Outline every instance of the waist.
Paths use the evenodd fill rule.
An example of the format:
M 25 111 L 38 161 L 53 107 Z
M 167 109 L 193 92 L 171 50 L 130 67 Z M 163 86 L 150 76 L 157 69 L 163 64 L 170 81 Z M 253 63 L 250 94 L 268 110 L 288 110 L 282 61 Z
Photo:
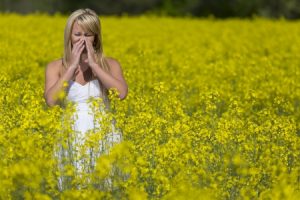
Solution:
M 93 103 L 91 102 L 73 102 L 75 103 L 75 107 L 78 112 L 83 111 L 104 111 L 104 105 L 98 105 L 100 104 L 93 105 Z

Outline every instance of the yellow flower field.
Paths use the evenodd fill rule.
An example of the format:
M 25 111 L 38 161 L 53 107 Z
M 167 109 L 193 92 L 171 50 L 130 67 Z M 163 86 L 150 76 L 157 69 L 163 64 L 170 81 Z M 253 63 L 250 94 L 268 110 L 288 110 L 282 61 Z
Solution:
M 97 166 L 94 172 L 77 176 L 71 166 L 67 165 L 61 171 L 58 167 L 58 160 L 54 155 L 58 142 L 65 146 L 67 139 L 71 134 L 68 120 L 62 122 L 62 118 L 72 112 L 72 106 L 47 108 L 43 97 L 45 69 L 48 62 L 63 57 L 63 32 L 67 17 L 59 15 L 51 16 L 40 14 L 35 14 L 24 16 L 13 14 L 0 14 L 0 89 L 1 93 L 0 100 L 0 199 L 265 199 L 300 199 L 300 22 L 294 21 L 257 19 L 249 20 L 230 19 L 226 20 L 158 17 L 151 16 L 131 17 L 101 17 L 104 54 L 115 58 L 121 63 L 124 75 L 129 87 L 128 97 L 123 102 L 116 98 L 114 90 L 110 90 L 112 110 L 102 122 L 104 127 L 110 119 L 115 118 L 117 127 L 123 132 L 124 141 L 112 147 L 110 153 L 103 153 L 97 161 Z M 95 140 L 103 139 L 108 127 L 88 134 L 87 146 L 95 145 Z M 63 190 L 58 190 L 57 181 L 60 176 L 66 177 L 66 184 Z

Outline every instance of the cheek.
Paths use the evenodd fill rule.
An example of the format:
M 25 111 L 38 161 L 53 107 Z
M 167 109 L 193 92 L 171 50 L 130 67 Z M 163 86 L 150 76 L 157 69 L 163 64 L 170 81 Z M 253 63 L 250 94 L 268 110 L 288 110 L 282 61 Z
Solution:
M 71 36 L 71 40 L 72 44 L 73 44 L 80 40 L 80 38 L 75 36 Z
M 89 40 L 92 44 L 94 42 L 94 38 L 96 37 L 90 37 Z
M 75 40 L 72 36 L 71 40 L 71 44 L 74 45 L 75 44 Z

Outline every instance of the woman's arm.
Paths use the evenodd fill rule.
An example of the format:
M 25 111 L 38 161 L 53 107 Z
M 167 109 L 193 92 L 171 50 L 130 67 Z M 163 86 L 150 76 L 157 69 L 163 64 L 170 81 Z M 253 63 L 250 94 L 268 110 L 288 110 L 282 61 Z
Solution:
M 119 97 L 122 101 L 127 95 L 128 91 L 128 87 L 126 82 L 123 76 L 122 70 L 121 66 L 118 61 L 112 58 L 106 58 L 111 68 L 110 72 L 112 73 L 110 74 L 105 71 L 100 67 L 96 63 L 93 67 L 92 65 L 91 67 L 93 71 L 96 75 L 102 82 L 107 89 L 114 88 L 116 88 L 119 92 Z
M 60 77 L 59 73 L 60 69 L 62 66 L 61 60 L 57 60 L 48 64 L 46 68 L 45 77 L 45 84 L 44 97 L 48 106 L 53 106 L 57 104 L 58 104 L 58 99 L 56 95 L 63 89 L 63 83 L 71 79 L 74 73 L 74 67 L 69 67 L 64 74 Z

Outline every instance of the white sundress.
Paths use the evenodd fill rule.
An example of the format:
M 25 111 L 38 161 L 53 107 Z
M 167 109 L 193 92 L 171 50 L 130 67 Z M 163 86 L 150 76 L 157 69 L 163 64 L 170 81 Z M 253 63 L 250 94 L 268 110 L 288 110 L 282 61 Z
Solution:
M 101 95 L 100 90 L 100 85 L 97 79 L 94 79 L 83 85 L 75 81 L 70 80 L 68 85 L 67 92 L 67 101 L 72 101 L 75 105 L 76 109 L 73 116 L 73 122 L 72 129 L 75 134 L 75 140 L 68 144 L 67 148 L 60 146 L 60 149 L 57 154 L 60 162 L 65 157 L 68 161 L 67 164 L 71 164 L 75 168 L 76 174 L 87 173 L 91 172 L 91 168 L 93 170 L 96 164 L 96 160 L 102 153 L 107 152 L 108 149 L 102 149 L 108 146 L 111 147 L 114 143 L 118 143 L 122 141 L 122 136 L 121 131 L 117 130 L 112 122 L 112 132 L 107 134 L 104 140 L 99 141 L 99 149 L 88 149 L 86 153 L 87 153 L 88 157 L 84 159 L 77 159 L 78 154 L 77 147 L 73 147 L 76 145 L 80 145 L 84 144 L 86 133 L 91 130 L 93 130 L 100 127 L 99 123 L 95 123 L 94 118 L 95 118 L 89 103 L 88 101 L 89 97 L 100 98 Z M 69 181 L 64 178 L 60 176 L 58 186 L 60 190 L 66 189 L 63 182 Z M 59 164 L 59 168 L 62 169 L 66 163 L 61 162 Z

